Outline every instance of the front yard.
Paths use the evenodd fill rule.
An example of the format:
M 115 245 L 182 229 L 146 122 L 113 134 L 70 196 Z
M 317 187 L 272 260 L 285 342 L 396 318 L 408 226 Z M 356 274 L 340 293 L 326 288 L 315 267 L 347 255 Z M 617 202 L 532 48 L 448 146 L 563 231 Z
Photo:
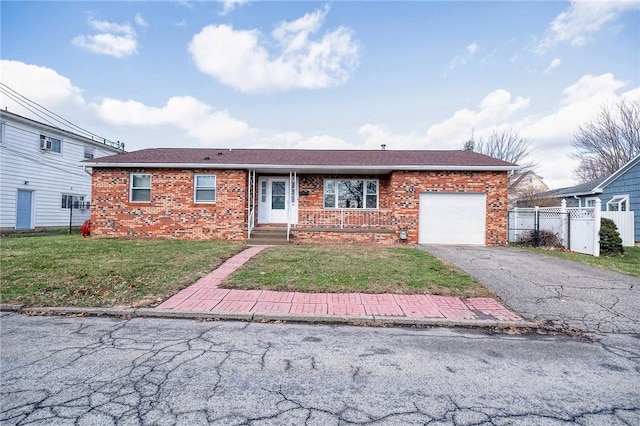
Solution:
M 3 236 L 0 246 L 0 302 L 20 304 L 27 306 L 90 306 L 101 307 L 154 305 L 193 283 L 245 247 L 241 244 L 203 241 L 106 239 L 85 238 L 76 235 Z M 234 274 L 223 286 L 231 288 L 286 290 L 306 292 L 345 292 L 425 294 L 455 295 L 464 297 L 491 296 L 491 292 L 470 277 L 452 267 L 444 265 L 427 253 L 411 248 L 286 246 L 268 248 Z
M 431 294 L 467 297 L 490 297 L 494 294 L 472 278 L 453 267 L 443 264 L 430 254 L 414 248 L 319 246 L 279 246 L 267 249 L 222 283 L 221 287 L 241 289 L 266 289 L 280 291 L 323 292 L 342 293 L 351 292 L 374 293 L 416 294 Z
M 83 238 L 77 234 L 69 235 L 18 236 L 3 237 L 0 246 L 0 302 L 13 303 L 29 306 L 135 306 L 152 304 L 169 296 L 192 283 L 244 248 L 241 244 L 163 240 L 140 240 Z

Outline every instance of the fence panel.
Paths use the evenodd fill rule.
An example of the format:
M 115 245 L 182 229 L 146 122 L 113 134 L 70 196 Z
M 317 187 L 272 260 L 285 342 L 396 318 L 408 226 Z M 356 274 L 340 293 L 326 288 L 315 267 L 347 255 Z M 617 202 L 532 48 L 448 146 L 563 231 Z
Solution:
M 622 240 L 623 246 L 631 247 L 635 245 L 635 235 L 634 211 L 604 211 L 601 213 L 603 218 L 607 218 L 613 220 L 617 227 Z
M 570 250 L 580 253 L 599 256 L 599 239 L 598 235 L 599 229 L 599 219 L 596 224 L 596 212 L 595 208 L 567 208 L 567 212 L 569 217 Z
M 595 256 L 599 256 L 599 241 L 600 215 L 599 207 L 567 208 L 564 201 L 560 207 L 538 208 L 517 208 L 509 212 L 509 219 L 508 242 L 520 242 L 526 235 L 533 235 L 536 246 L 539 240 L 540 231 L 545 231 L 555 234 L 565 248 L 570 250 Z

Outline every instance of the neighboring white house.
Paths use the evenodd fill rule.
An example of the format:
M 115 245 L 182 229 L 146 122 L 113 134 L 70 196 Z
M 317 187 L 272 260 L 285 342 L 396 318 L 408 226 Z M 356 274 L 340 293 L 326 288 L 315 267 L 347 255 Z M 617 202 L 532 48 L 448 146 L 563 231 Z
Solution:
M 0 228 L 4 231 L 69 226 L 71 215 L 73 226 L 80 226 L 89 216 L 88 206 L 91 198 L 91 175 L 79 164 L 84 160 L 122 152 L 125 145 L 104 140 L 96 140 L 3 110 L 0 113 Z

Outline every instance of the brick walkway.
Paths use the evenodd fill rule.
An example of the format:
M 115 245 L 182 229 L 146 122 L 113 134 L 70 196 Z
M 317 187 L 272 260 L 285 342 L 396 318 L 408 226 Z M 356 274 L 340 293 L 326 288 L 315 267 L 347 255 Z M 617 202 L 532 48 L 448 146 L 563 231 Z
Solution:
M 280 292 L 264 290 L 234 290 L 217 288 L 225 278 L 266 247 L 256 246 L 247 249 L 226 261 L 220 267 L 170 298 L 155 308 L 160 310 L 238 313 L 292 314 L 359 316 L 375 316 L 414 318 L 431 318 L 477 320 L 522 321 L 522 318 L 504 307 L 492 298 L 462 298 L 428 295 L 370 294 L 358 293 L 314 293 Z

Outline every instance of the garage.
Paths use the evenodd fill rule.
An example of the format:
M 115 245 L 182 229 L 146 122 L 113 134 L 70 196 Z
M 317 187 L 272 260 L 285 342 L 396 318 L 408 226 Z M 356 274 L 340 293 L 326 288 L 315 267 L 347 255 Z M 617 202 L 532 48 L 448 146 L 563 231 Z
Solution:
M 486 193 L 439 193 L 420 193 L 419 208 L 419 244 L 463 244 L 484 245 L 486 241 Z

